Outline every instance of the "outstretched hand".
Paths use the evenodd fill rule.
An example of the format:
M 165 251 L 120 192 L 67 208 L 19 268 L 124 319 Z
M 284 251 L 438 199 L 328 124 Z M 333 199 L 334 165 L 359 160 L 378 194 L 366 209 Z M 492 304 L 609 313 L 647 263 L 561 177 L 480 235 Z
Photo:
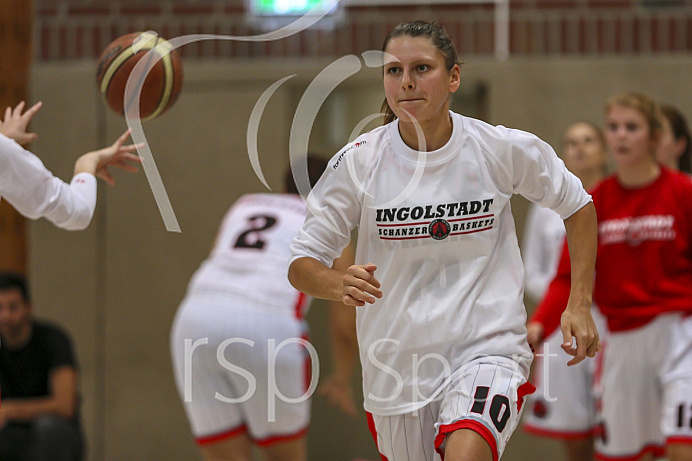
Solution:
M 108 167 L 116 167 L 131 172 L 137 172 L 137 167 L 127 162 L 132 162 L 141 163 L 141 158 L 131 153 L 144 146 L 144 143 L 133 145 L 123 145 L 130 135 L 130 131 L 128 128 L 111 146 L 82 155 L 75 164 L 75 175 L 81 172 L 88 172 L 102 179 L 110 185 L 114 185 L 114 179 Z
M 381 298 L 380 282 L 374 276 L 377 266 L 371 263 L 363 265 L 353 265 L 349 267 L 343 279 L 343 296 L 342 300 L 344 304 L 354 306 L 364 306 L 366 302 L 373 305 L 377 298 Z
M 26 102 L 22 101 L 14 109 L 7 107 L 5 111 L 4 120 L 0 118 L 0 133 L 14 140 L 19 144 L 24 146 L 37 139 L 38 135 L 34 133 L 27 132 L 27 127 L 29 122 L 42 106 L 42 102 L 37 103 L 22 114 Z

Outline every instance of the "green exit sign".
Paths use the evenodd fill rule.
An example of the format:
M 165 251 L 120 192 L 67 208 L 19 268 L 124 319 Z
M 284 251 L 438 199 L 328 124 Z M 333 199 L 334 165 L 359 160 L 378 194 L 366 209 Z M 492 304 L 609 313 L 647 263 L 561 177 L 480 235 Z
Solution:
M 317 14 L 321 14 L 329 11 L 336 6 L 338 0 L 254 0 L 252 4 L 253 13 L 259 15 L 302 15 L 311 12 Z

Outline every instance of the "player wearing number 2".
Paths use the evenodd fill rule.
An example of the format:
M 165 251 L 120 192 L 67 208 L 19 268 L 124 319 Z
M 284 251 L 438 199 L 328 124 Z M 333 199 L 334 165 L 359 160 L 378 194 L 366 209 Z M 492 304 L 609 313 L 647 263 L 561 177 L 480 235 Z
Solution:
M 289 170 L 286 176 L 287 193 L 246 194 L 229 209 L 223 220 L 212 253 L 194 275 L 189 285 L 186 297 L 179 308 L 171 333 L 171 350 L 177 385 L 195 437 L 206 460 L 251 460 L 252 443 L 262 448 L 270 461 L 306 461 L 306 433 L 310 416 L 309 400 L 305 397 L 310 379 L 310 358 L 305 344 L 299 344 L 307 332 L 303 318 L 308 304 L 307 297 L 293 288 L 285 277 L 290 243 L 300 228 L 307 212 Z M 326 166 L 326 161 L 308 156 L 308 173 L 311 185 L 315 183 Z
M 590 309 L 596 242 L 596 216 L 590 197 L 549 146 L 530 133 L 490 125 L 449 111 L 450 95 L 460 87 L 460 72 L 453 43 L 442 27 L 418 21 L 398 25 L 384 41 L 384 87 L 389 114 L 386 125 L 363 135 L 336 155 L 308 199 L 308 217 L 293 243 L 289 279 L 297 289 L 315 296 L 357 306 L 357 329 L 363 372 L 365 403 L 383 460 L 410 460 L 481 461 L 498 460 L 518 422 L 524 395 L 533 391 L 527 380 L 532 355 L 528 345 L 523 302 L 523 270 L 509 201 L 515 192 L 558 212 L 565 220 L 574 263 L 575 283 L 563 328 L 566 341 L 577 337 L 577 348 L 570 349 L 577 363 L 600 348 Z M 344 276 L 330 268 L 355 227 L 359 226 L 356 262 Z

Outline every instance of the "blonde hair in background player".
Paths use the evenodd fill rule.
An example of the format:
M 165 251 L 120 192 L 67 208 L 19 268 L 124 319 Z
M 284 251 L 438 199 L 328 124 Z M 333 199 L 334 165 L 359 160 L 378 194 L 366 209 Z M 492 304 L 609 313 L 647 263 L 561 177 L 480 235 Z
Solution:
M 89 225 L 96 205 L 96 176 L 114 186 L 114 179 L 110 171 L 111 166 L 134 173 L 138 169 L 129 162 L 141 162 L 138 156 L 131 154 L 143 145 L 123 145 L 129 134 L 129 130 L 119 137 L 111 146 L 84 154 L 75 161 L 74 176 L 70 185 L 55 177 L 51 173 L 35 155 L 21 147 L 36 139 L 38 135 L 27 131 L 28 123 L 41 107 L 41 101 L 23 113 L 25 103 L 21 102 L 13 109 L 8 107 L 5 112 L 4 120 L 0 120 L 0 197 L 4 198 L 24 216 L 34 219 L 45 217 L 59 227 L 70 230 L 84 229 Z

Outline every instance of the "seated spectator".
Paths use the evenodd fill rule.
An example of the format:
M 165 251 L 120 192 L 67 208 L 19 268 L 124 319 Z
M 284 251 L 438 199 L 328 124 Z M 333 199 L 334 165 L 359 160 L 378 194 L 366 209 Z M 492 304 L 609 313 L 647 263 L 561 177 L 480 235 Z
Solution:
M 61 328 L 51 323 L 34 319 L 30 296 L 23 276 L 10 273 L 0 273 L 0 387 L 2 394 L 2 401 L 0 405 L 0 459 L 4 461 L 77 461 L 82 458 L 83 440 L 79 419 L 78 402 L 78 378 L 77 365 L 70 338 Z

